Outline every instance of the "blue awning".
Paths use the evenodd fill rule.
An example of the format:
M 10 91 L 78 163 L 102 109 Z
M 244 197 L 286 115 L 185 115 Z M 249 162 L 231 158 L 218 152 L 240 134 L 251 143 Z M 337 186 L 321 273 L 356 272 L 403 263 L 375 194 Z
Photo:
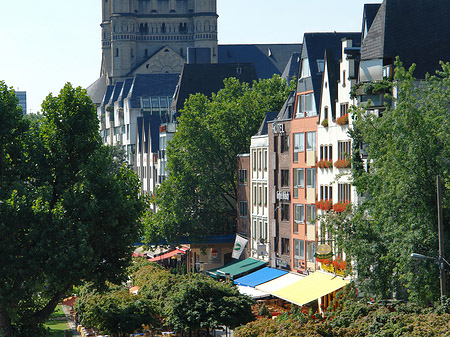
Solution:
M 234 280 L 234 284 L 244 286 L 254 287 L 258 285 L 272 280 L 284 275 L 289 272 L 269 267 L 264 268 L 252 273 Z

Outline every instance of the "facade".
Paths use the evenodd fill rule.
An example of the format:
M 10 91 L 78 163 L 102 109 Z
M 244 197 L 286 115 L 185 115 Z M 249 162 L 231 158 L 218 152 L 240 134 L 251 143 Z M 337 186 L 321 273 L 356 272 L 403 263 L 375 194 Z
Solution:
M 358 198 L 356 190 L 351 184 L 351 166 L 352 144 L 348 132 L 353 120 L 347 110 L 355 103 L 350 97 L 350 90 L 356 82 L 358 73 L 359 45 L 359 37 L 355 41 L 350 38 L 343 38 L 342 45 L 338 63 L 334 58 L 332 49 L 327 49 L 325 53 L 325 60 L 318 130 L 318 157 L 317 172 L 318 200 L 316 204 L 319 214 L 323 214 L 333 208 L 337 212 L 343 211 L 348 204 L 357 204 Z M 333 239 L 326 231 L 323 225 L 319 223 L 318 234 L 318 243 L 330 245 L 335 258 L 345 259 L 345 252 L 340 251 L 334 244 Z M 322 269 L 327 269 L 327 265 L 321 264 Z
M 102 57 L 101 76 L 105 76 L 109 85 L 124 78 L 138 74 L 173 73 L 180 73 L 188 54 L 188 48 L 206 48 L 210 61 L 217 64 L 217 23 L 216 0 L 155 0 L 145 1 L 133 0 L 129 1 L 113 0 L 104 0 L 102 6 Z
M 26 91 L 16 91 L 15 93 L 19 101 L 18 105 L 22 108 L 23 114 L 23 115 L 27 114 L 27 96 Z
M 290 223 L 291 213 L 291 204 L 290 206 L 291 195 L 289 174 L 291 165 L 290 144 L 291 122 L 294 109 L 295 95 L 292 92 L 276 118 L 268 124 L 267 133 L 268 131 L 269 149 L 268 153 L 269 163 L 269 205 L 268 209 L 269 219 L 269 256 L 270 266 L 290 270 L 291 266 L 290 246 L 291 238 L 291 227 Z
M 270 245 L 269 224 L 269 151 L 268 122 L 272 121 L 277 116 L 278 112 L 268 112 L 257 134 L 251 138 L 250 155 L 250 198 L 251 212 L 250 216 L 251 232 L 249 243 L 251 253 L 251 257 L 269 261 L 269 249 Z
M 291 251 L 291 269 L 303 273 L 308 273 L 317 269 L 317 265 L 315 257 L 318 239 L 317 216 L 316 203 L 318 199 L 317 163 L 318 151 L 318 128 L 320 105 L 322 97 L 322 80 L 325 68 L 325 49 L 331 53 L 335 50 L 340 58 L 341 40 L 347 36 L 358 37 L 358 33 L 305 33 L 300 63 L 299 76 L 295 101 L 295 113 L 291 122 L 292 155 L 291 166 L 291 192 L 292 196 L 291 203 L 292 214 L 291 227 L 292 232 Z M 333 62 L 338 62 L 332 58 Z
M 250 180 L 249 180 L 251 172 L 250 167 L 250 154 L 242 154 L 238 156 L 238 167 L 237 176 L 238 180 L 237 191 L 237 220 L 236 233 L 245 239 L 249 240 L 251 233 L 249 205 L 250 197 Z M 241 255 L 241 258 L 244 259 L 250 256 L 250 250 L 251 252 L 249 241 Z

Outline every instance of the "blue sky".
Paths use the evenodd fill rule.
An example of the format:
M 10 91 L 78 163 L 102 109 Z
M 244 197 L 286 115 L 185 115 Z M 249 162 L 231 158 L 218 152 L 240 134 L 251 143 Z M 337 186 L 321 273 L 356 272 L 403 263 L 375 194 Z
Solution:
M 1 0 L 0 5 L 0 80 L 5 81 L 8 86 L 27 91 L 28 112 L 36 112 L 40 110 L 41 103 L 50 92 L 56 95 L 66 82 L 86 87 L 98 78 L 100 70 L 101 53 L 100 34 L 101 10 L 101 0 L 78 0 L 74 1 L 62 0 L 31 0 L 11 1 Z M 302 43 L 303 32 L 324 31 L 361 31 L 363 3 L 378 3 L 382 0 L 222 0 L 218 0 L 219 28 L 219 44 L 264 43 Z

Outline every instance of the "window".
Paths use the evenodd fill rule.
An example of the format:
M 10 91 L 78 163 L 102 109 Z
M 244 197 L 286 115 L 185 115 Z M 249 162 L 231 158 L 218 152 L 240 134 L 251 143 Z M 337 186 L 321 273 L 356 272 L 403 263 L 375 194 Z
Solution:
M 285 255 L 289 255 L 290 253 L 290 239 L 288 238 L 281 238 L 281 254 Z
M 316 151 L 316 132 L 307 132 L 306 135 L 306 150 L 309 151 Z
M 310 117 L 315 116 L 317 115 L 313 93 L 306 93 L 308 94 L 303 94 L 298 96 L 297 111 L 296 118 Z
M 338 201 L 345 202 L 351 202 L 351 185 L 349 184 L 338 184 Z
M 300 188 L 304 188 L 304 169 L 302 168 L 294 168 L 293 173 L 294 174 L 293 178 L 294 188 L 293 192 L 294 194 L 294 198 L 298 198 L 298 189 Z
M 254 185 L 253 188 L 253 193 L 252 197 L 253 201 L 253 204 L 256 205 L 257 189 L 256 185 Z
M 294 221 L 297 222 L 304 222 L 304 205 L 302 204 L 294 204 Z
M 295 265 L 294 267 L 298 269 L 301 267 L 300 262 L 300 260 L 304 260 L 304 241 L 302 240 L 294 239 L 294 261 Z
M 306 244 L 306 260 L 309 262 L 315 262 L 315 258 L 314 256 L 316 252 L 317 248 L 316 249 L 317 243 L 312 241 L 307 241 Z
M 262 153 L 260 149 L 258 152 L 258 163 L 257 168 L 258 166 L 258 171 L 261 171 L 262 165 Z
M 117 47 L 115 50 L 115 57 L 119 57 L 119 50 Z
M 286 187 L 289 186 L 289 170 L 281 170 L 281 185 L 282 187 Z
M 252 165 L 253 171 L 256 171 L 257 161 L 256 157 L 257 155 L 256 151 L 253 151 L 253 161 Z
M 324 107 L 324 119 L 328 119 L 328 107 Z
M 264 221 L 263 226 L 262 238 L 263 238 L 266 242 L 268 238 L 268 225 L 267 221 Z
M 267 207 L 268 201 L 268 189 L 266 185 L 264 188 L 264 206 Z
M 322 59 L 321 59 L 317 60 L 317 62 L 318 72 L 321 73 L 324 71 L 324 60 Z
M 342 84 L 344 88 L 346 85 L 346 72 L 347 71 L 343 70 L 342 75 Z
M 298 162 L 298 153 L 304 151 L 304 133 L 294 133 L 294 151 L 293 158 L 294 162 Z
M 289 136 L 287 135 L 282 135 L 281 138 L 281 153 L 283 153 L 289 151 Z
M 264 170 L 267 171 L 268 167 L 268 151 L 266 150 L 264 150 Z
M 316 169 L 314 168 L 307 168 L 306 171 L 306 186 L 309 188 L 315 188 L 316 186 Z
M 256 230 L 257 232 L 257 224 L 256 220 L 254 220 L 252 226 L 252 237 L 255 241 L 257 236 Z
M 332 160 L 332 145 L 321 145 L 320 148 L 320 160 Z
M 310 76 L 312 75 L 310 74 L 309 59 L 307 58 L 303 58 L 302 61 L 301 78 L 311 77 Z
M 258 188 L 259 193 L 258 194 L 258 205 L 261 205 L 262 203 L 262 188 L 260 185 Z
M 285 203 L 281 204 L 281 221 L 289 221 L 289 204 Z
M 332 186 L 322 185 L 320 187 L 320 200 L 332 200 Z
M 239 215 L 242 217 L 247 217 L 248 215 L 248 205 L 247 201 L 240 201 L 239 204 Z
M 348 103 L 341 103 L 340 106 L 340 117 L 341 117 L 347 114 L 349 105 Z
M 245 169 L 240 169 L 239 172 L 239 184 L 247 184 L 247 170 Z
M 315 205 L 306 205 L 306 221 L 310 224 L 316 223 L 315 222 L 317 216 L 316 212 L 316 208 Z
M 345 159 L 350 160 L 351 154 L 351 141 L 349 140 L 345 141 L 338 141 L 338 158 L 339 160 L 343 160 Z

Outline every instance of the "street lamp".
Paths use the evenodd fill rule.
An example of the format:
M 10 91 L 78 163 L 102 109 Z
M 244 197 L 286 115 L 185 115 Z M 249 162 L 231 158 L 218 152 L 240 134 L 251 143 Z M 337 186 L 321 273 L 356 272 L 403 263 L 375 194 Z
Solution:
M 441 180 L 440 174 L 436 177 L 437 193 L 438 229 L 439 256 L 438 258 L 433 257 L 429 257 L 421 254 L 413 253 L 411 255 L 412 258 L 425 259 L 430 259 L 436 261 L 439 267 L 440 275 L 440 287 L 441 303 L 446 293 L 445 274 L 445 266 L 443 262 L 450 266 L 450 263 L 444 259 L 444 239 L 443 226 L 442 203 Z
M 446 292 L 445 281 L 445 275 L 444 277 L 445 268 L 444 261 L 450 267 L 450 263 L 447 261 L 441 256 L 437 257 L 439 258 L 426 256 L 425 255 L 416 253 L 411 253 L 411 258 L 424 259 L 434 260 L 438 265 L 439 266 L 440 276 L 440 289 L 441 301 Z

